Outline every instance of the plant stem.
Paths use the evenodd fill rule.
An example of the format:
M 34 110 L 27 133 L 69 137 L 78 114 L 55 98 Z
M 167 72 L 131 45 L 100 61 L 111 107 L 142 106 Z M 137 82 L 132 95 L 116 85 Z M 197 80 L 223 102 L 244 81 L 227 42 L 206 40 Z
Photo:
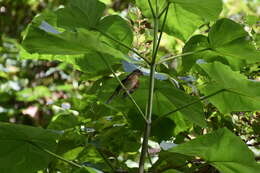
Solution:
M 158 49 L 161 39 L 163 30 L 167 15 L 168 9 L 167 7 L 166 12 L 159 39 L 158 40 L 159 20 L 158 15 L 159 11 L 159 7 L 158 0 L 156 0 L 156 8 L 155 15 L 150 1 L 151 0 L 148 0 L 151 10 L 153 14 L 154 26 L 154 35 L 153 44 L 152 59 L 150 64 L 150 68 L 149 87 L 149 92 L 147 104 L 146 115 L 146 119 L 148 120 L 145 126 L 142 144 L 142 148 L 139 163 L 139 173 L 144 173 L 144 167 L 147 151 L 148 153 L 148 142 L 151 130 L 152 117 L 153 101 L 154 90 L 155 80 L 154 75 L 155 77 L 156 62 L 156 58 Z
M 151 1 L 152 0 L 148 0 L 148 2 L 150 9 L 152 13 L 153 18 L 155 19 L 156 17 L 156 15 L 152 6 Z
M 141 109 L 132 96 L 128 91 L 127 89 L 116 74 L 115 73 L 113 69 L 106 60 L 103 56 L 102 54 L 99 54 L 106 65 L 111 71 L 113 75 L 117 80 L 121 86 L 125 91 L 129 97 L 132 102 L 140 113 L 143 118 L 145 121 L 145 122 L 149 122 L 148 121 L 145 115 Z
M 85 167 L 74 162 L 67 160 L 64 158 L 52 152 L 47 149 L 46 149 L 31 141 L 25 141 L 31 144 L 41 150 L 58 159 L 67 163 L 71 165 L 79 168 L 82 168 Z
M 208 50 L 210 49 L 208 48 L 207 48 L 200 50 L 196 51 L 188 52 L 181 54 L 173 56 L 174 55 L 170 55 L 170 57 L 160 60 L 157 64 L 160 64 L 170 60 L 172 60 L 176 58 L 190 55 L 201 52 Z
M 151 127 L 152 111 L 154 87 L 154 79 L 155 69 L 156 65 L 155 64 L 151 66 L 150 73 L 149 93 L 148 102 L 147 111 L 147 115 L 146 117 L 148 121 L 147 122 L 145 125 L 144 135 L 143 138 L 142 147 L 139 164 L 139 173 L 143 173 L 144 171 L 144 167 L 146 155 L 148 148 L 148 140 L 150 135 Z
M 162 36 L 163 32 L 163 29 L 165 25 L 168 13 L 169 5 L 171 4 L 168 3 L 166 7 L 165 15 L 163 21 L 162 25 L 162 29 L 161 29 L 158 41 L 158 44 L 156 46 L 155 51 L 157 54 L 157 50 L 158 51 Z
M 161 116 L 157 119 L 156 120 L 154 123 L 155 124 L 157 124 L 161 119 L 170 115 L 173 113 L 177 112 L 190 106 L 204 100 L 214 96 L 222 92 L 227 91 L 227 89 L 223 89 L 219 90 L 213 93 L 203 97 L 199 99 L 189 103 L 178 108 L 165 114 Z
M 99 151 L 101 150 L 96 147 L 97 152 L 98 152 L 103 159 L 110 168 L 112 172 L 115 172 L 115 170 L 113 166 L 110 162 L 104 155 L 101 151 Z
M 99 32 L 106 37 L 115 42 L 119 44 L 124 47 L 133 52 L 139 56 L 141 58 L 149 65 L 150 63 L 148 60 L 137 51 L 128 46 L 120 41 L 105 33 L 99 30 L 95 29 L 95 30 Z

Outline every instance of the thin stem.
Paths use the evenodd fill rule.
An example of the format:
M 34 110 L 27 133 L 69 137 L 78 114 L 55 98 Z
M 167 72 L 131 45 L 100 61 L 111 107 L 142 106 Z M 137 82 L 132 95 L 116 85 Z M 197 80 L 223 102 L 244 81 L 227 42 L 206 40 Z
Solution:
M 141 58 L 148 64 L 150 64 L 150 62 L 142 55 L 137 51 L 128 46 L 120 41 L 105 33 L 99 30 L 95 29 L 96 30 L 106 37 L 115 42 L 119 44 L 124 47 L 133 52 L 139 56 Z
M 41 150 L 56 158 L 69 164 L 76 167 L 80 168 L 85 167 L 74 162 L 67 160 L 64 158 L 50 151 L 49 150 L 42 147 L 31 141 L 25 141 L 31 144 Z
M 156 18 L 156 16 L 151 3 L 151 0 L 148 0 L 149 6 L 152 13 L 153 18 Z
M 147 154 L 149 162 L 150 162 L 151 166 L 153 165 L 151 157 L 147 149 Z
M 174 55 L 170 55 L 170 57 L 166 58 L 160 60 L 157 64 L 160 64 L 170 60 L 172 60 L 176 58 L 190 55 L 201 52 L 202 52 L 210 49 L 208 48 L 207 48 L 200 50 L 196 51 L 188 52 L 181 54 L 173 56 Z
M 227 91 L 226 89 L 223 89 L 219 90 L 213 93 L 206 96 L 202 97 L 199 99 L 189 103 L 178 108 L 165 114 L 161 116 L 157 119 L 156 120 L 154 123 L 154 125 L 158 123 L 161 119 L 170 115 L 173 113 L 177 112 L 190 106 L 197 103 L 209 98 L 214 96 L 222 92 Z
M 102 55 L 101 53 L 100 55 L 102 59 L 106 65 L 111 71 L 113 75 L 117 80 L 121 86 L 125 91 L 134 105 L 135 105 L 137 109 L 140 113 L 145 121 L 146 122 L 148 122 L 148 120 L 147 120 L 145 115 L 141 109 L 132 96 L 128 91 L 127 89 L 116 74 L 115 73 L 113 69 Z
M 168 2 L 166 7 L 161 11 L 157 17 L 159 18 L 163 15 L 166 10 L 169 10 L 166 8 L 169 8 L 170 3 Z
M 115 170 L 113 166 L 110 162 L 104 155 L 100 150 L 101 149 L 96 148 L 96 149 L 100 155 L 106 163 L 110 168 L 112 171 L 113 173 Z
M 157 55 L 157 51 L 158 51 L 162 36 L 164 27 L 166 22 L 167 16 L 168 15 L 169 3 L 168 3 L 166 8 L 165 15 L 163 21 L 162 26 L 159 37 L 158 42 L 156 46 L 155 52 L 156 52 Z

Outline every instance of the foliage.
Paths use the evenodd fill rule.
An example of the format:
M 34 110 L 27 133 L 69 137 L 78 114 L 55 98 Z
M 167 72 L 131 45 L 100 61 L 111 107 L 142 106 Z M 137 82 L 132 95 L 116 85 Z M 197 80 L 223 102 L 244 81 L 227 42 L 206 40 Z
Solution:
M 2 0 L 0 5 L 2 37 L 0 51 L 0 121 L 0 169 L 0 173 L 35 172 L 41 173 L 54 172 L 70 173 L 75 172 L 139 172 L 170 173 L 209 172 L 233 173 L 258 172 L 260 168 L 259 164 L 260 118 L 259 66 L 260 62 L 259 41 L 259 13 L 256 8 L 259 3 L 252 0 L 238 2 L 234 0 L 225 1 L 217 0 L 128 0 L 73 0 L 60 2 L 51 0 L 41 1 L 26 0 L 20 1 Z M 126 92 L 125 96 L 116 96 L 111 103 L 106 102 L 124 78 L 135 69 L 139 69 L 143 74 L 140 78 L 140 87 L 133 93 Z M 127 86 L 121 86 L 123 90 L 127 90 Z M 10 15 L 15 19 L 10 21 Z

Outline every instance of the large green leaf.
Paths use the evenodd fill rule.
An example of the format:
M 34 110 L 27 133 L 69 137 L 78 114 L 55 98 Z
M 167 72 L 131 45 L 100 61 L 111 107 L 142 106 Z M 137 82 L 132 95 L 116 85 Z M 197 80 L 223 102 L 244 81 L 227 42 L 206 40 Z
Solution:
M 61 33 L 54 33 L 46 32 L 38 27 L 40 26 L 31 25 L 28 30 L 28 33 L 23 41 L 22 45 L 29 53 L 52 54 L 66 55 L 75 54 L 82 54 L 87 53 L 91 51 L 95 51 L 113 56 L 116 58 L 124 59 L 124 54 L 117 50 L 111 47 L 107 44 L 103 42 L 99 39 L 100 35 L 99 33 L 94 31 L 90 31 L 80 28 L 73 31 L 65 31 Z
M 56 141 L 59 135 L 53 131 L 32 127 L 27 126 L 10 124 L 6 123 L 0 123 L 0 173 L 33 173 L 37 171 L 46 167 L 50 161 L 50 155 L 40 149 L 36 146 L 39 146 L 48 150 L 54 152 L 56 148 Z
M 200 67 L 210 76 L 211 81 L 204 86 L 200 88 L 201 92 L 202 92 L 206 95 L 208 95 L 222 89 L 228 90 L 208 99 L 212 102 L 222 113 L 226 113 L 234 111 L 253 111 L 260 110 L 260 92 L 259 88 L 260 86 L 260 82 L 252 80 L 249 80 L 243 75 L 233 71 L 227 66 L 219 62 L 210 63 L 200 64 Z
M 248 172 L 253 173 L 259 173 L 260 167 L 256 162 L 253 154 L 246 145 L 240 138 L 236 136 L 227 129 L 223 128 L 206 135 L 202 136 L 190 141 L 172 148 L 168 151 L 171 152 L 178 153 L 191 156 L 197 156 L 202 158 L 223 173 L 244 173 Z
M 99 23 L 97 27 L 97 30 L 108 35 L 130 47 L 132 46 L 133 38 L 133 33 L 129 25 L 124 19 L 119 16 L 115 15 L 111 15 L 103 18 Z M 129 52 L 129 50 L 127 48 L 123 47 L 119 44 L 117 42 L 113 41 L 108 38 L 104 36 L 101 39 L 108 43 L 113 47 L 120 50 L 125 53 Z
M 209 33 L 209 42 L 212 49 L 221 55 L 227 57 L 231 57 L 235 59 L 242 60 L 246 61 L 250 63 L 260 62 L 260 51 L 257 51 L 255 47 L 254 47 L 248 34 L 243 28 L 241 25 L 229 19 L 222 19 L 218 21 L 212 27 Z
M 183 0 L 185 1 L 177 0 L 170 0 L 170 3 L 168 15 L 165 27 L 165 31 L 169 34 L 173 35 L 183 40 L 187 40 L 196 29 L 206 21 L 213 20 L 217 18 L 222 8 L 222 4 L 221 0 L 210 0 L 212 1 L 204 0 L 195 0 L 197 1 L 189 0 Z M 149 18 L 153 18 L 150 10 L 149 5 L 147 0 L 138 0 L 137 3 L 138 6 L 142 11 L 145 16 Z M 159 5 L 160 13 L 164 9 L 167 3 L 167 0 L 159 0 Z M 155 10 L 155 0 L 152 0 L 153 7 Z M 161 17 L 160 22 L 163 22 L 163 17 Z
M 105 4 L 104 4 L 97 0 L 70 0 L 68 6 L 60 9 L 56 12 L 57 16 L 57 23 L 59 27 L 71 29 L 78 28 L 82 28 L 89 29 L 94 27 L 98 24 L 99 20 L 103 15 L 103 13 L 105 9 Z
M 156 79 L 155 86 L 153 113 L 159 117 L 182 106 L 197 100 L 197 98 L 191 96 L 179 89 L 174 87 L 170 82 L 157 80 Z M 197 125 L 204 127 L 206 126 L 205 117 L 204 119 L 203 107 L 202 105 L 199 101 L 198 103 L 190 106 L 186 108 L 179 111 L 185 118 L 186 119 L 196 124 Z M 141 87 L 134 93 L 134 97 L 137 101 L 137 102 L 141 104 L 145 111 L 145 108 L 148 96 L 148 81 L 146 80 L 142 80 L 141 83 Z M 168 116 L 174 119 L 175 119 L 176 114 L 172 113 L 174 114 Z
M 184 9 L 204 18 L 205 19 L 209 20 L 213 20 L 217 19 L 219 15 L 222 10 L 222 1 L 220 0 L 182 0 L 169 0 L 169 2 L 174 2 L 172 3 L 178 4 Z
M 89 23 L 96 23 L 89 27 L 95 30 L 88 30 L 78 27 L 84 27 L 80 25 L 72 25 L 68 28 L 65 23 L 60 24 L 62 20 L 69 22 L 69 21 L 74 22 L 81 19 L 77 19 L 73 20 L 67 16 L 69 18 L 59 16 L 57 17 L 55 13 L 47 12 L 35 17 L 32 24 L 28 27 L 26 36 L 23 42 L 23 47 L 26 49 L 21 48 L 20 57 L 24 59 L 38 59 L 57 60 L 72 64 L 77 69 L 95 76 L 108 70 L 102 59 L 101 54 L 111 65 L 120 63 L 119 59 L 124 59 L 129 50 L 104 35 L 107 35 L 112 38 L 130 47 L 131 47 L 133 39 L 133 34 L 128 23 L 121 17 L 114 15 L 105 17 L 99 20 L 102 13 L 95 14 L 98 21 Z M 88 3 L 81 6 L 81 11 L 84 8 L 89 9 L 89 3 L 99 4 L 91 0 L 82 2 L 79 0 L 75 4 Z M 71 4 L 68 8 L 64 8 L 71 12 L 76 13 L 79 11 Z M 63 28 L 56 28 L 58 19 L 58 26 Z
M 229 19 L 221 19 L 214 24 L 210 30 L 208 37 L 201 35 L 197 35 L 192 37 L 185 45 L 183 51 L 184 53 L 189 52 L 196 52 L 196 53 L 183 57 L 183 71 L 187 71 L 190 70 L 198 59 L 203 59 L 207 61 L 207 62 L 220 61 L 226 64 L 229 64 L 233 69 L 238 70 L 247 64 L 251 64 L 256 62 L 260 62 L 260 51 L 257 51 L 250 40 L 248 33 L 244 30 L 242 26 Z

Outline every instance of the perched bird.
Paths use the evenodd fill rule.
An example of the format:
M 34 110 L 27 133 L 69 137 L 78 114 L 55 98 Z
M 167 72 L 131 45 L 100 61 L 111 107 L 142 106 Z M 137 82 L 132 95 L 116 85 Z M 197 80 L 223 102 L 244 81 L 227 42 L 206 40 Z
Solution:
M 139 86 L 139 77 L 144 74 L 138 69 L 135 70 L 124 79 L 121 81 L 122 83 L 128 91 L 130 94 L 134 92 Z M 117 96 L 118 96 L 121 92 L 124 97 L 128 95 L 127 94 L 120 84 L 119 84 L 113 93 L 106 102 L 107 104 L 111 102 L 113 99 L 113 98 Z

